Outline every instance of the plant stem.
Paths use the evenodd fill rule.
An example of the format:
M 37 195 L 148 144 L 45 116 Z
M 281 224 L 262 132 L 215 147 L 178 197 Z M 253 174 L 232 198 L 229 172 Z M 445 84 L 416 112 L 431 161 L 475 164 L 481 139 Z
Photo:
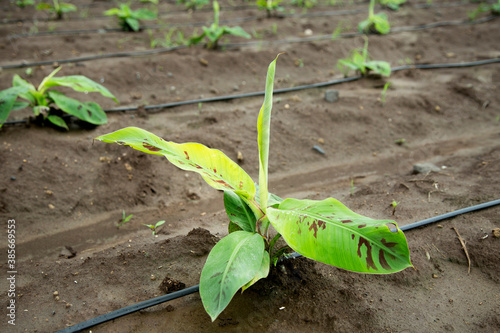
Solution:
M 220 26 L 219 25 L 219 13 L 220 7 L 217 1 L 213 1 L 214 17 L 214 21 L 213 25 L 216 27 Z
M 277 233 L 279 234 L 276 234 L 274 238 L 270 241 L 269 246 L 269 253 L 271 254 L 273 249 L 276 242 L 281 236 L 281 234 Z
M 375 0 L 370 0 L 369 11 L 369 19 L 373 18 L 374 14 L 374 12 Z

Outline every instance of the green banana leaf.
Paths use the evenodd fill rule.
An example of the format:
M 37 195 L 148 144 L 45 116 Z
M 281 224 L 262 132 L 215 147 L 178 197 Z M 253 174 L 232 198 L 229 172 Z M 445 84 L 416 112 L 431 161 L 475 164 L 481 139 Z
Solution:
M 236 231 L 225 237 L 216 244 L 210 253 L 201 274 L 200 281 L 200 295 L 205 309 L 213 321 L 224 310 L 238 290 L 254 279 L 262 267 L 264 248 L 264 239 L 259 234 L 243 231 Z
M 321 201 L 309 200 L 285 199 L 278 208 L 268 207 L 267 212 L 268 219 L 275 228 L 284 238 L 290 247 L 305 256 L 315 260 L 354 272 L 386 274 L 397 272 L 411 266 L 408 246 L 403 232 L 399 229 L 394 221 L 388 220 L 376 220 L 354 213 L 334 198 L 330 198 Z

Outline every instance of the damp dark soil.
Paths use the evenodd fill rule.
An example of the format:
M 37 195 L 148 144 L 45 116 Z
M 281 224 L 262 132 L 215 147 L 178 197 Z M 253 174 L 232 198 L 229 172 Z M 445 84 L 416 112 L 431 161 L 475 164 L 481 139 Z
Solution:
M 263 97 L 254 97 L 223 102 L 194 104 L 151 111 L 109 113 L 109 124 L 85 129 L 75 123 L 67 133 L 37 124 L 6 125 L 0 129 L 0 228 L 2 314 L 9 303 L 7 273 L 7 223 L 14 218 L 16 229 L 16 327 L 8 324 L 5 314 L 0 322 L 1 332 L 54 332 L 100 315 L 175 290 L 198 284 L 200 273 L 210 249 L 228 230 L 221 194 L 208 186 L 200 177 L 177 169 L 161 157 L 144 154 L 122 146 L 95 142 L 92 138 L 128 126 L 138 126 L 174 142 L 198 142 L 220 150 L 236 161 L 256 180 L 258 176 L 256 121 Z M 400 71 L 388 78 L 372 77 L 331 87 L 302 90 L 275 96 L 271 131 L 270 190 L 280 196 L 315 199 L 335 197 L 356 212 L 374 218 L 392 219 L 403 225 L 500 197 L 500 67 L 499 63 L 475 67 Z M 492 231 L 500 227 L 500 208 L 491 208 L 406 232 L 414 267 L 392 275 L 358 275 L 303 258 L 287 260 L 272 270 L 270 277 L 237 296 L 214 323 L 204 311 L 198 293 L 93 327 L 92 332 L 479 332 L 500 332 L 500 240 Z M 330 34 L 340 25 L 351 32 L 366 15 L 367 3 L 320 6 L 282 18 L 269 18 L 246 2 L 222 3 L 221 17 L 253 33 L 252 44 L 213 51 L 197 46 L 155 55 L 101 59 L 65 64 L 59 75 L 84 75 L 106 86 L 120 100 L 120 106 L 142 106 L 264 90 L 267 66 L 279 52 L 275 88 L 283 88 L 343 78 L 335 64 L 364 43 L 362 36 L 293 43 L 267 43 L 263 42 Z M 102 30 L 119 27 L 114 19 L 101 17 L 103 11 L 115 6 L 112 1 L 73 1 L 80 9 L 61 21 L 47 20 L 48 14 L 3 3 L 0 18 L 0 62 L 1 66 L 42 61 L 56 64 L 28 68 L 6 69 L 0 72 L 0 90 L 10 87 L 14 73 L 37 85 L 62 59 L 150 49 L 148 30 L 135 33 Z M 403 64 L 459 63 L 499 57 L 500 18 L 483 23 L 447 26 L 368 37 L 372 59 L 388 61 L 393 67 Z M 387 12 L 393 27 L 464 19 L 478 4 L 447 5 L 444 1 L 433 1 L 433 7 L 419 8 L 413 0 L 396 12 Z M 186 12 L 172 2 L 160 4 L 161 20 L 144 24 L 177 24 L 187 37 L 195 30 L 186 23 L 211 21 L 211 11 Z M 67 92 L 71 96 L 97 101 L 106 109 L 117 107 L 112 102 L 98 95 Z M 19 36 L 28 32 L 101 29 L 97 32 Z M 433 163 L 439 169 L 428 173 L 413 174 L 414 163 Z M 324 97 L 327 88 L 339 91 L 339 100 L 331 104 Z M 30 116 L 29 110 L 13 112 L 8 120 L 22 120 Z M 156 236 L 142 224 L 154 224 L 165 219 Z M 329 10 L 364 10 L 342 15 L 328 15 Z M 161 26 L 152 33 L 159 39 L 170 28 Z M 242 43 L 248 40 L 228 36 L 224 43 Z M 124 211 L 133 218 L 118 229 Z M 392 82 L 382 103 L 382 90 L 386 82 Z M 470 260 L 470 266 L 458 237 L 463 238 Z M 391 202 L 399 203 L 394 211 Z

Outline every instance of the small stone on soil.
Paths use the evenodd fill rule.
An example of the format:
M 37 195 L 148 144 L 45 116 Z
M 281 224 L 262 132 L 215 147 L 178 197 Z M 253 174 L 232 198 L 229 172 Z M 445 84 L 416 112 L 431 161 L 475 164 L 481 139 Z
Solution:
M 493 237 L 498 238 L 500 237 L 500 228 L 497 228 L 492 230 L 493 236 Z
M 325 154 L 324 150 L 320 147 L 316 145 L 314 145 L 312 149 L 323 155 L 325 155 Z
M 332 89 L 330 90 L 326 90 L 325 93 L 325 99 L 326 101 L 331 103 L 336 102 L 339 98 L 339 94 L 338 90 L 334 90 Z
M 415 164 L 413 167 L 413 172 L 416 173 L 424 173 L 424 174 L 432 171 L 435 172 L 439 172 L 440 170 L 440 168 L 435 165 L 431 163 L 423 163 L 419 164 Z
M 69 246 L 65 246 L 61 251 L 59 255 L 59 257 L 64 257 L 68 259 L 75 257 L 77 253 L 73 248 Z

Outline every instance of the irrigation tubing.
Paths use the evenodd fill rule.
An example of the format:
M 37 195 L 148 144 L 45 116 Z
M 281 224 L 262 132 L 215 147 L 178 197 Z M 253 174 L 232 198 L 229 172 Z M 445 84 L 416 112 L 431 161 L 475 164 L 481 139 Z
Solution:
M 92 327 L 150 307 L 157 305 L 185 296 L 195 293 L 199 291 L 199 284 L 191 287 L 165 295 L 122 308 L 75 325 L 58 331 L 55 333 L 72 333 L 87 329 Z M 424 220 L 400 227 L 401 231 L 406 231 L 420 227 L 446 219 L 459 215 L 476 211 L 495 206 L 500 204 L 500 199 L 492 201 L 465 208 Z M 296 252 L 295 252 L 285 256 L 285 259 L 298 258 L 303 256 Z
M 29 62 L 23 62 L 19 64 L 5 65 L 0 66 L 1 69 L 11 69 L 28 67 L 45 65 L 81 62 L 107 58 L 122 57 L 131 57 L 158 54 L 164 53 L 187 47 L 186 45 L 180 45 L 175 47 L 157 49 L 135 52 L 124 52 L 98 55 L 58 60 L 52 60 L 28 63 Z M 466 20 L 450 21 L 444 21 L 420 25 L 416 26 L 398 27 L 391 29 L 390 33 L 394 33 L 406 31 L 415 31 L 445 26 L 466 25 L 479 24 L 487 22 L 498 18 L 498 16 L 489 16 L 487 17 L 473 21 Z M 276 44 L 284 43 L 307 42 L 332 39 L 332 35 L 321 35 L 323 36 L 301 38 L 272 41 L 261 41 L 245 43 L 226 44 L 221 47 L 227 48 L 235 48 L 248 46 Z M 356 32 L 354 33 L 346 33 L 340 34 L 335 38 L 349 38 L 362 35 L 362 33 Z
M 235 95 L 221 96 L 216 97 L 184 101 L 155 105 L 144 106 L 145 110 L 176 107 L 184 105 L 202 103 L 226 101 L 235 99 L 252 97 L 265 95 L 265 91 L 255 92 Z M 453 68 L 471 67 L 496 63 L 500 63 L 500 58 L 492 58 L 494 59 L 489 59 L 471 62 L 461 63 L 437 64 L 422 64 L 401 66 L 392 68 L 390 72 L 412 69 L 430 69 Z M 275 89 L 273 94 L 279 94 L 314 88 L 319 88 L 332 85 L 355 81 L 364 77 L 362 76 L 354 76 L 350 77 L 329 81 L 310 84 L 287 88 Z M 122 108 L 108 109 L 104 112 L 114 112 L 133 111 L 138 109 L 138 107 L 124 107 Z
M 262 96 L 266 93 L 263 91 L 254 92 L 234 95 L 220 96 L 215 97 L 191 100 L 155 105 L 144 106 L 143 109 L 148 110 L 170 108 L 186 105 L 202 103 L 219 102 L 232 100 L 236 99 Z M 461 63 L 437 64 L 422 64 L 401 66 L 392 68 L 390 72 L 412 69 L 432 69 L 455 68 L 471 67 L 496 63 L 500 63 L 500 58 L 493 58 L 484 60 Z M 279 94 L 314 88 L 318 88 L 355 81 L 364 77 L 362 76 L 354 76 L 341 79 L 304 85 L 293 87 L 277 89 L 274 90 L 274 94 Z M 110 109 L 105 109 L 104 112 L 108 113 L 117 112 L 136 111 L 140 107 L 134 106 L 130 107 L 125 107 Z M 16 120 L 14 121 L 7 121 L 2 124 L 4 125 L 11 125 L 27 123 L 27 120 Z M 73 117 L 67 114 L 62 117 L 65 118 Z

